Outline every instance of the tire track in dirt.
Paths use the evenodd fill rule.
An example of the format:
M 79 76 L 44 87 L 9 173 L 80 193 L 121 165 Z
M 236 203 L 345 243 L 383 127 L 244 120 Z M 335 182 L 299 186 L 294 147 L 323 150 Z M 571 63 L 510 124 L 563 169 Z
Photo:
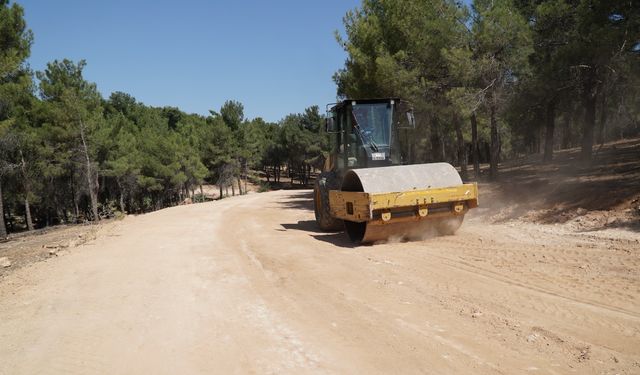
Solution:
M 564 248 L 521 246 L 521 250 L 514 251 L 507 248 L 519 245 L 508 243 L 502 246 L 482 246 L 482 250 L 472 244 L 463 242 L 457 237 L 449 248 L 460 254 L 457 258 L 443 256 L 455 264 L 465 265 L 470 268 L 487 273 L 487 276 L 494 275 L 500 280 L 512 282 L 525 287 L 531 287 L 539 291 L 570 299 L 579 302 L 583 302 L 627 314 L 634 318 L 640 318 L 640 313 L 629 309 L 638 305 L 634 303 L 635 298 L 630 292 L 622 293 L 621 290 L 631 291 L 640 281 L 638 276 L 633 277 L 632 269 L 639 267 L 640 263 L 631 257 L 619 256 L 616 262 L 610 259 L 617 259 L 609 254 L 598 256 L 586 255 L 576 250 Z M 612 277 L 603 277 L 594 282 L 588 278 L 595 277 L 586 270 L 586 263 L 591 269 L 594 263 L 598 273 L 611 272 L 615 267 L 602 269 L 602 263 L 608 263 L 615 266 L 623 266 L 625 271 Z M 593 295 L 606 298 L 611 303 L 605 304 L 593 299 Z M 576 259 L 591 257 L 590 261 L 577 262 Z

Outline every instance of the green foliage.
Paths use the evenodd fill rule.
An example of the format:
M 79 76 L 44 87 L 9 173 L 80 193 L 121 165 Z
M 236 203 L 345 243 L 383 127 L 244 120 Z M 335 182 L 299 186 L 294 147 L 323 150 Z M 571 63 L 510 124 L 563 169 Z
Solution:
M 226 125 L 233 131 L 237 131 L 240 125 L 244 119 L 244 106 L 240 102 L 234 101 L 226 101 L 220 110 L 220 114 L 225 125 Z
M 415 162 L 441 160 L 443 156 L 443 140 L 454 132 L 450 99 L 446 94 L 459 83 L 455 79 L 447 59 L 449 49 L 465 44 L 467 30 L 464 23 L 468 12 L 452 1 L 431 0 L 427 1 L 365 0 L 360 9 L 349 12 L 344 18 L 346 37 L 338 36 L 338 40 L 349 55 L 344 68 L 335 74 L 334 79 L 338 86 L 338 93 L 344 97 L 362 98 L 371 97 L 398 97 L 411 101 L 416 109 L 417 130 L 414 138 Z
M 338 41 L 348 55 L 345 66 L 334 75 L 340 96 L 357 98 L 398 96 L 412 101 L 416 110 L 417 128 L 412 141 L 418 156 L 414 162 L 434 160 L 462 160 L 467 152 L 470 132 L 467 127 L 459 129 L 460 123 L 472 123 L 471 119 L 478 119 L 480 152 L 478 158 L 492 161 L 491 172 L 496 172 L 499 159 L 526 152 L 539 152 L 546 132 L 547 151 L 553 151 L 555 119 L 566 120 L 562 143 L 565 148 L 582 138 L 582 149 L 590 151 L 593 140 L 588 137 L 598 119 L 602 142 L 607 134 L 607 122 L 613 127 L 640 130 L 634 113 L 638 107 L 629 102 L 638 96 L 640 45 L 640 7 L 632 1 L 552 0 L 474 0 L 470 8 L 450 0 L 364 0 L 361 6 L 344 16 L 345 36 L 337 35 Z
M 27 29 L 23 9 L 20 5 L 14 3 L 10 6 L 8 0 L 0 0 L 0 82 L 4 83 L 12 78 L 20 69 L 24 62 L 30 54 L 30 48 L 33 41 L 33 35 L 31 31 Z
M 74 62 L 66 59 L 49 63 L 44 71 L 37 72 L 39 98 L 34 96 L 30 72 L 19 66 L 11 77 L 0 84 L 2 99 L 0 129 L 0 168 L 0 187 L 6 188 L 3 200 L 11 208 L 10 217 L 29 212 L 36 226 L 120 216 L 128 212 L 146 212 L 182 202 L 188 197 L 197 202 L 206 200 L 203 195 L 194 193 L 204 183 L 218 183 L 221 189 L 231 186 L 239 188 L 238 178 L 248 175 L 248 170 L 289 163 L 297 168 L 308 168 L 307 159 L 321 153 L 320 148 L 324 143 L 320 130 L 323 119 L 317 106 L 307 109 L 303 115 L 294 115 L 282 124 L 267 123 L 260 118 L 245 120 L 243 104 L 233 101 L 224 102 L 219 114 L 212 111 L 209 117 L 185 113 L 175 107 L 153 108 L 138 102 L 131 95 L 117 91 L 104 101 L 95 85 L 83 77 L 84 61 Z

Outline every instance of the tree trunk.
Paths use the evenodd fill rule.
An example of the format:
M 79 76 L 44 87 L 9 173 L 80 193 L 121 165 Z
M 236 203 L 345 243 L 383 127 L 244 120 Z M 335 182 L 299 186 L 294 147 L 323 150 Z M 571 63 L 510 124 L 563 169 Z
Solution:
M 498 131 L 498 126 L 496 116 L 496 106 L 494 101 L 492 97 L 490 99 L 490 136 L 491 140 L 490 151 L 490 178 L 494 180 L 498 178 L 498 162 L 500 146 L 499 142 Z
M 594 133 L 596 109 L 596 101 L 597 93 L 595 89 L 595 84 L 593 78 L 593 73 L 591 73 L 591 77 L 588 78 L 584 85 L 583 101 L 584 111 L 583 132 L 581 148 L 581 160 L 584 162 L 590 162 L 592 158 L 592 149 L 594 138 Z
M 554 135 L 555 125 L 555 100 L 551 99 L 547 104 L 546 113 L 545 140 L 545 144 L 543 160 L 546 163 L 551 162 L 553 158 Z
M 12 212 L 10 203 L 4 207 L 4 208 L 7 214 L 5 215 L 7 216 L 6 221 L 7 233 L 14 232 L 15 230 L 15 224 L 12 219 Z
M 125 204 L 125 199 L 124 194 L 121 190 L 119 201 L 120 209 L 122 214 L 124 214 L 126 213 Z
M 73 195 L 74 213 L 75 219 L 75 223 L 79 223 L 79 207 L 78 202 L 77 195 L 74 190 Z
M 472 152 L 474 167 L 474 171 L 475 177 L 477 180 L 480 176 L 480 156 L 478 140 L 477 118 L 475 112 L 473 112 L 470 117 L 472 136 Z
M 243 195 L 242 185 L 241 176 L 239 175 L 238 174 L 237 179 L 239 195 Z M 245 193 L 246 195 L 246 192 Z
M 602 94 L 600 119 L 598 129 L 598 136 L 597 140 L 598 144 L 603 145 L 605 142 L 606 137 L 605 136 L 606 122 L 607 118 L 606 101 L 606 96 L 604 92 Z
M 84 132 L 84 123 L 80 119 L 80 133 L 82 144 L 82 149 L 85 159 L 85 163 L 87 178 L 88 187 L 91 203 L 91 207 L 93 218 L 93 220 L 100 220 L 98 212 L 97 192 L 98 188 L 97 178 L 94 182 L 93 176 L 89 154 Z
M 460 121 L 460 117 L 456 114 L 453 118 L 453 123 L 454 123 L 457 141 L 458 155 L 458 162 L 461 169 L 461 176 L 463 180 L 467 180 L 468 176 L 467 171 L 466 151 L 462 129 L 462 126 Z
M 54 193 L 54 204 L 56 217 L 58 218 L 58 223 L 61 223 L 65 224 L 67 223 L 67 219 L 64 207 L 61 208 L 58 195 Z M 50 181 L 49 182 L 50 186 L 54 186 L 55 182 L 53 177 L 50 177 Z
M 443 161 L 444 149 L 443 144 L 441 140 L 441 136 L 439 126 L 438 119 L 434 117 L 432 120 L 430 139 L 432 151 L 431 157 L 434 162 Z
M 61 220 L 63 220 L 62 224 L 66 224 L 69 223 L 69 215 L 67 209 L 64 205 L 64 203 L 62 204 L 59 202 L 57 194 L 56 196 L 56 212 L 59 218 L 60 216 Z M 53 177 L 51 180 L 51 186 L 53 186 Z
M 119 178 L 116 178 L 116 183 L 118 187 L 120 193 L 119 196 L 119 202 L 120 210 L 124 215 L 125 211 L 125 194 L 120 181 Z
M 24 203 L 25 207 L 25 217 L 28 231 L 33 231 L 34 227 L 32 222 L 32 218 L 30 210 L 30 206 L 29 202 L 28 197 L 25 197 Z
M 248 168 L 248 162 L 245 158 L 244 171 L 244 193 L 247 194 L 248 192 L 247 187 L 248 173 L 249 175 Z
M 591 161 L 592 155 L 592 148 L 594 139 L 595 105 L 595 100 L 589 99 L 585 101 L 585 117 L 583 125 L 583 135 L 581 147 L 581 159 L 586 162 Z
M 288 163 L 287 166 L 287 172 L 291 180 L 290 182 L 292 186 L 294 183 L 294 176 L 292 172 L 292 168 L 290 163 Z
M 2 182 L 0 178 L 0 239 L 3 239 L 7 237 L 7 231 L 5 223 L 5 219 L 3 202 L 2 187 Z
M 561 148 L 566 149 L 570 148 L 571 144 L 571 136 L 572 138 L 571 129 L 571 114 L 568 112 L 564 114 L 563 119 L 564 122 L 563 129 Z
M 26 169 L 26 164 L 21 148 L 19 152 L 21 159 L 21 170 L 23 178 L 23 182 L 25 199 L 25 217 L 28 231 L 32 231 L 34 228 L 31 215 L 29 202 L 28 198 L 30 194 L 30 185 L 29 180 Z
M 222 199 L 223 197 L 223 188 L 221 184 L 219 186 L 219 198 L 217 199 Z
M 543 141 L 542 143 L 543 135 L 543 128 L 539 126 L 538 127 L 537 133 L 536 150 L 536 154 L 540 154 L 543 153 L 543 149 L 542 147 Z M 545 117 L 543 115 L 541 123 L 543 120 L 544 122 Z
M 121 213 L 124 214 L 126 213 L 125 198 L 125 193 L 121 186 L 119 186 L 120 188 L 120 194 L 119 201 Z
M 199 185 L 200 191 L 200 202 L 204 202 L 205 201 L 203 192 L 203 188 L 202 184 Z
M 596 102 L 594 98 L 586 98 L 585 101 L 585 116 L 583 126 L 583 135 L 581 147 L 581 159 L 586 162 L 591 161 L 592 155 L 592 149 L 594 138 L 595 114 L 595 102 Z
M 571 121 L 572 130 L 581 129 L 583 124 L 582 123 L 584 116 L 585 111 L 583 105 L 579 104 L 574 109 L 572 114 Z M 577 147 L 581 142 L 581 138 L 578 137 L 581 136 L 581 130 L 580 132 L 576 132 L 572 134 L 571 142 L 571 147 Z

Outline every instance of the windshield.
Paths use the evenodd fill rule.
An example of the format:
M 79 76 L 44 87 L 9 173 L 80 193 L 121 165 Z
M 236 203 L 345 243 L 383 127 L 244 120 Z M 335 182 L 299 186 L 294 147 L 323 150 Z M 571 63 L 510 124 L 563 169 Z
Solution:
M 390 129 L 392 118 L 392 106 L 388 103 L 375 103 L 373 104 L 357 104 L 352 107 L 352 112 L 359 127 L 367 142 L 371 142 L 375 145 L 380 146 L 388 146 L 390 143 Z

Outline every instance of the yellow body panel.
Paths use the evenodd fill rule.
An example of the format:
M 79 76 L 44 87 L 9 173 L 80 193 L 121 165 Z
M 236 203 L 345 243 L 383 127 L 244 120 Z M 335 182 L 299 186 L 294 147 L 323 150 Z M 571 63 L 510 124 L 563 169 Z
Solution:
M 345 220 L 357 222 L 373 221 L 406 220 L 417 220 L 426 218 L 465 214 L 468 209 L 478 206 L 478 193 L 477 184 L 471 183 L 452 187 L 384 193 L 351 192 L 335 190 L 329 192 L 330 211 L 333 216 Z M 430 208 L 439 207 L 437 212 L 431 213 Z

